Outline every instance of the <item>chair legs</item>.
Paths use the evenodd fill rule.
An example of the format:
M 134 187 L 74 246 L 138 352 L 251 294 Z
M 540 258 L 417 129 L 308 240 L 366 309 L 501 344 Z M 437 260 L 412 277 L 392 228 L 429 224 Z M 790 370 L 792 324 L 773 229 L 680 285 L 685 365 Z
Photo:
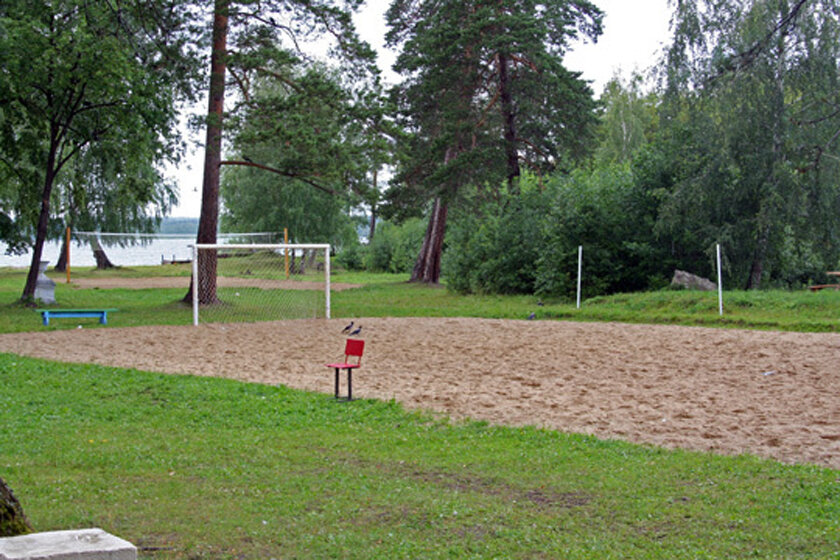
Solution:
M 352 368 L 347 368 L 348 388 L 348 396 L 344 399 L 339 396 L 339 382 L 340 368 L 335 368 L 335 399 L 339 400 L 339 399 L 348 400 L 348 401 L 352 400 Z

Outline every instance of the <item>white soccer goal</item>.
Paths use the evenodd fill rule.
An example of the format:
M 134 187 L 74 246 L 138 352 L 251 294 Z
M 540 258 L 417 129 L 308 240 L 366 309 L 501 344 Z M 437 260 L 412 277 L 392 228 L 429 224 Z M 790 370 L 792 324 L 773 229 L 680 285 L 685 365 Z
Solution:
M 308 318 L 330 318 L 330 244 L 198 244 L 192 246 L 193 323 L 248 322 Z

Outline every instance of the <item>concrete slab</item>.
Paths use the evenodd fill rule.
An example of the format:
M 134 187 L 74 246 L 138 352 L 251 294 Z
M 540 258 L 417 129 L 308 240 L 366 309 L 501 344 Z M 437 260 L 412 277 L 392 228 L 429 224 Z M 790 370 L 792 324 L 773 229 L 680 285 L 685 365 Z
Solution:
M 129 542 L 110 534 L 99 528 L 35 533 L 13 537 L 0 538 L 0 560 L 137 560 L 137 548 Z

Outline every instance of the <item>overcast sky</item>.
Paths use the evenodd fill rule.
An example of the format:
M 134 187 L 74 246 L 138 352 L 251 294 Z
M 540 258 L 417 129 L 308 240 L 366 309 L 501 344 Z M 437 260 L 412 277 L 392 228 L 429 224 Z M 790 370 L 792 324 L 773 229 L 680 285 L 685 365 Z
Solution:
M 594 0 L 595 4 L 605 13 L 603 34 L 594 45 L 590 42 L 577 44 L 565 57 L 566 68 L 583 72 L 583 78 L 591 82 L 596 96 L 601 94 L 604 84 L 619 71 L 625 77 L 635 70 L 644 71 L 655 62 L 668 38 L 668 26 L 670 15 L 668 0 Z M 384 12 L 389 4 L 388 0 L 368 0 L 367 5 L 356 15 L 356 22 L 360 35 L 379 51 L 379 66 L 386 72 L 386 79 L 394 80 L 393 74 L 387 76 L 396 55 L 385 50 L 383 45 L 385 32 Z M 203 153 L 199 150 L 189 156 L 178 171 L 173 173 L 180 186 L 180 205 L 173 210 L 172 216 L 198 217 L 200 210 L 200 197 Z

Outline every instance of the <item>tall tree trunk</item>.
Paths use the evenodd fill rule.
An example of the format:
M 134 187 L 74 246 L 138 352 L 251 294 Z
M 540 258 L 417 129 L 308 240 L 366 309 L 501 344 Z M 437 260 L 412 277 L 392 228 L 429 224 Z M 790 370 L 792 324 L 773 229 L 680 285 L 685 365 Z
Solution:
M 217 239 L 219 200 L 220 166 L 221 159 L 226 66 L 227 57 L 226 44 L 228 29 L 228 16 L 230 0 L 216 0 L 214 9 L 213 38 L 207 126 L 201 212 L 197 237 L 197 244 L 215 244 Z M 198 256 L 198 267 L 200 282 L 198 289 L 198 299 L 200 304 L 209 304 L 218 302 L 216 291 L 217 256 L 215 251 L 199 251 Z M 191 284 L 184 301 L 192 301 L 192 290 L 197 288 Z
M 506 155 L 508 187 L 512 189 L 516 180 L 520 175 L 519 159 L 516 144 L 516 129 L 510 79 L 508 72 L 508 59 L 505 53 L 497 54 L 498 62 L 498 68 L 500 99 L 500 106 L 504 124 L 504 147 Z
M 59 255 L 58 260 L 53 270 L 57 272 L 66 272 L 68 263 L 67 254 L 68 247 L 67 240 L 67 235 L 62 236 L 62 243 Z
M 21 300 L 29 304 L 33 303 L 39 271 L 39 265 L 43 252 L 43 245 L 46 239 L 50 210 L 50 199 L 55 177 L 55 173 L 58 145 L 58 135 L 57 126 L 53 126 L 51 133 L 50 149 L 48 154 L 44 184 L 42 195 L 41 208 L 36 233 L 36 239 L 33 248 L 33 254 L 25 286 L 22 295 Z
M 114 264 L 109 259 L 98 237 L 95 236 L 90 239 L 90 244 L 96 264 L 96 268 L 99 270 L 103 270 L 107 269 L 116 268 Z
M 769 244 L 770 230 L 770 224 L 766 225 L 761 225 L 754 253 L 747 285 L 746 290 L 759 290 L 763 272 L 764 262 Z
M 410 281 L 434 284 L 439 284 L 441 268 L 441 258 L 447 218 L 447 204 L 437 197 L 434 202 L 433 207 L 422 246 L 414 267 Z
M 443 242 L 445 234 L 448 208 L 446 203 L 438 196 L 434 201 L 424 239 L 409 282 L 420 282 L 432 284 L 438 284 L 440 279 Z M 451 147 L 446 150 L 444 165 L 449 164 L 458 152 L 458 148 Z
M 29 523 L 18 500 L 17 500 L 12 491 L 1 477 L 0 479 L 0 537 L 9 537 L 32 532 L 32 528 Z

